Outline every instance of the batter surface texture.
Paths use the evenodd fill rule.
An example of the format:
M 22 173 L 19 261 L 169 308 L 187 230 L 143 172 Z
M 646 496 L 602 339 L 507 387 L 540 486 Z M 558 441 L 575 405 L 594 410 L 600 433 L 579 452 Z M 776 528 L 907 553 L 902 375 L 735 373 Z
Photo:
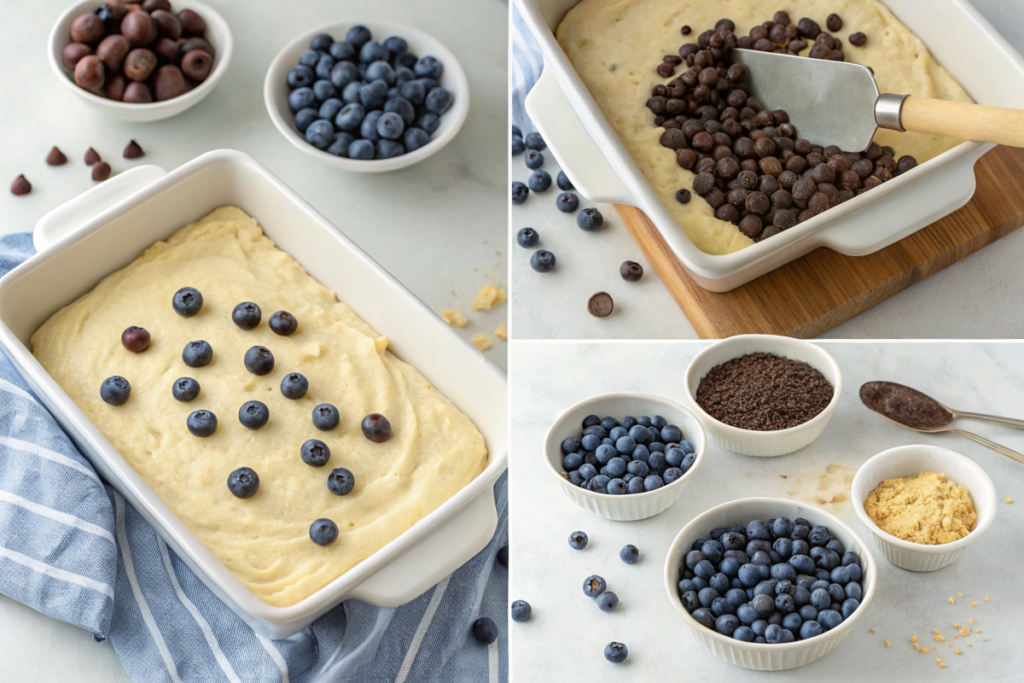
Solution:
M 273 606 L 288 606 L 301 601 L 383 547 L 460 490 L 486 467 L 487 455 L 483 437 L 474 424 L 415 369 L 388 351 L 388 339 L 378 334 L 263 234 L 255 220 L 236 207 L 223 207 L 147 249 L 135 262 L 105 278 L 95 289 L 55 314 L 31 338 L 34 356 L 187 527 L 260 599 Z M 259 492 L 251 499 L 235 499 L 226 486 L 229 473 L 242 466 L 254 468 L 261 480 Z M 109 406 L 100 399 L 99 385 L 111 375 L 123 375 L 132 385 L 131 397 L 123 406 Z M 172 294 L 185 285 L 199 289 L 205 300 L 199 315 L 181 318 L 171 307 Z M 251 374 L 242 363 L 245 351 L 256 344 L 270 348 L 276 359 L 274 371 L 264 377 Z M 248 430 L 237 420 L 239 406 L 253 399 L 268 405 L 271 419 L 261 430 Z M 360 431 L 361 418 L 377 411 L 391 420 L 393 435 L 384 443 L 370 442 Z M 186 416 L 198 409 L 214 411 L 220 421 L 216 433 L 206 438 L 194 437 L 186 428 Z M 205 340 L 213 346 L 213 360 L 207 367 L 191 368 L 182 363 L 182 350 L 191 340 Z M 341 534 L 334 544 L 320 548 L 309 539 L 309 524 L 322 517 L 334 520 Z M 326 467 L 311 467 L 300 459 L 300 447 L 308 439 L 324 440 L 332 452 Z M 123 330 L 134 324 L 152 333 L 152 346 L 138 355 L 127 351 L 119 341 Z M 230 321 L 235 304 L 252 301 L 262 308 L 262 322 L 247 332 Z M 340 424 L 332 431 L 319 431 L 311 420 L 314 406 L 329 402 L 340 410 Z M 308 393 L 298 401 L 284 398 L 279 387 L 283 376 L 299 371 L 310 381 Z M 355 489 L 345 497 L 332 494 L 326 485 L 328 474 L 339 466 L 354 473 Z M 286 310 L 298 318 L 298 330 L 289 336 L 275 335 L 266 324 L 273 311 Z M 180 403 L 171 396 L 172 383 L 181 376 L 199 381 L 202 393 L 190 403 Z

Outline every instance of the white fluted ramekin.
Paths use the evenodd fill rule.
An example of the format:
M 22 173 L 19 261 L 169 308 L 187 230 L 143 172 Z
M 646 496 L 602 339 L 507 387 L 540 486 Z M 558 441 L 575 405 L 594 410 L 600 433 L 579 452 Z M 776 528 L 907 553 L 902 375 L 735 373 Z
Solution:
M 720 659 L 739 667 L 762 671 L 778 671 L 796 668 L 821 658 L 840 644 L 852 630 L 854 624 L 865 612 L 875 593 L 877 569 L 869 549 L 851 529 L 837 518 L 821 509 L 791 500 L 767 498 L 747 498 L 729 502 L 712 508 L 692 519 L 677 535 L 668 552 L 664 570 L 664 579 L 670 602 L 681 615 L 692 635 L 710 652 Z M 685 555 L 697 539 L 706 536 L 712 529 L 778 517 L 803 517 L 813 524 L 827 526 L 832 537 L 841 541 L 847 550 L 857 552 L 861 558 L 863 598 L 857 610 L 837 627 L 813 638 L 778 644 L 743 642 L 719 633 L 700 624 L 685 610 L 678 593 L 679 569 Z
M 824 430 L 836 408 L 842 391 L 842 377 L 839 367 L 833 358 L 819 346 L 808 342 L 787 337 L 770 335 L 738 335 L 718 342 L 704 349 L 691 360 L 685 373 L 685 382 L 692 407 L 710 436 L 723 447 L 730 451 L 748 456 L 769 457 L 784 455 L 800 450 L 814 441 Z M 707 414 L 696 402 L 696 395 L 701 379 L 713 368 L 730 360 L 756 352 L 764 352 L 804 362 L 820 372 L 834 387 L 833 398 L 821 413 L 805 423 L 788 429 L 772 431 L 760 431 L 741 429 L 724 423 Z
M 919 572 L 935 571 L 949 565 L 990 526 L 996 516 L 997 500 L 993 482 L 984 470 L 971 459 L 944 448 L 925 445 L 908 445 L 883 451 L 865 462 L 858 471 L 852 483 L 852 499 L 857 515 L 873 534 L 878 547 L 890 563 L 903 569 Z M 917 475 L 923 472 L 943 473 L 951 481 L 963 486 L 971 495 L 978 518 L 972 530 L 966 537 L 946 544 L 924 545 L 902 540 L 880 529 L 864 510 L 864 502 L 872 490 L 884 479 Z
M 706 444 L 706 436 L 700 423 L 691 412 L 671 400 L 650 394 L 634 392 L 617 392 L 595 396 L 574 405 L 559 416 L 548 430 L 544 444 L 544 457 L 549 470 L 567 496 L 577 505 L 601 517 L 616 521 L 634 521 L 649 518 L 662 512 L 676 502 L 693 479 L 703 460 Z M 682 430 L 684 439 L 694 446 L 696 459 L 684 476 L 674 482 L 653 491 L 636 494 L 616 495 L 597 493 L 575 486 L 563 476 L 561 444 L 565 438 L 581 435 L 583 418 L 592 414 L 620 418 L 626 416 L 659 415 Z

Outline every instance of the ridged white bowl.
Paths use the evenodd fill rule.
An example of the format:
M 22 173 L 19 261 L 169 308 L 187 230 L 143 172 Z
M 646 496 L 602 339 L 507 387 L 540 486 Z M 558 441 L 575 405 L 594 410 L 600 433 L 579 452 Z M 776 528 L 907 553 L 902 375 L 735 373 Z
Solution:
M 993 482 L 984 470 L 971 459 L 944 448 L 924 445 L 909 445 L 883 451 L 864 463 L 855 475 L 852 485 L 852 499 L 856 513 L 874 536 L 877 546 L 890 563 L 903 569 L 919 572 L 935 571 L 949 565 L 990 526 L 996 517 L 997 499 Z M 923 472 L 944 473 L 948 480 L 963 486 L 971 494 L 978 517 L 976 524 L 969 534 L 960 540 L 938 545 L 926 545 L 909 542 L 891 535 L 879 528 L 864 510 L 863 504 L 870 492 L 884 479 L 917 475 Z
M 814 441 L 824 430 L 836 408 L 842 391 L 842 377 L 839 367 L 831 355 L 815 344 L 787 337 L 770 335 L 738 335 L 718 342 L 704 349 L 691 360 L 685 375 L 685 382 L 692 406 L 707 431 L 714 440 L 729 451 L 749 456 L 772 457 L 784 455 L 800 450 Z M 834 387 L 833 398 L 821 413 L 805 423 L 788 429 L 773 431 L 746 430 L 725 424 L 706 413 L 696 402 L 696 393 L 701 380 L 711 369 L 730 360 L 756 352 L 765 352 L 806 363 L 820 372 Z
M 544 444 L 544 457 L 549 470 L 567 496 L 577 505 L 601 517 L 616 521 L 634 521 L 649 518 L 662 512 L 676 502 L 693 479 L 703 460 L 706 444 L 706 436 L 700 423 L 691 412 L 671 400 L 653 395 L 634 392 L 619 392 L 595 396 L 574 405 L 559 416 L 548 430 Z M 629 415 L 636 417 L 660 415 L 682 430 L 684 439 L 694 446 L 696 457 L 694 463 L 680 479 L 659 489 L 637 494 L 614 495 L 591 492 L 574 485 L 563 476 L 561 444 L 564 439 L 582 433 L 582 420 L 590 414 L 620 418 Z
M 681 615 L 691 634 L 710 652 L 720 659 L 739 667 L 762 671 L 778 671 L 796 668 L 820 659 L 843 641 L 866 610 L 874 595 L 878 571 L 869 549 L 849 527 L 832 515 L 818 508 L 790 500 L 767 498 L 747 498 L 722 504 L 699 515 L 684 526 L 671 545 L 666 559 L 664 578 L 670 602 Z M 695 620 L 685 609 L 678 594 L 679 568 L 686 553 L 697 539 L 707 535 L 713 529 L 748 522 L 754 519 L 763 520 L 783 516 L 789 518 L 803 517 L 815 525 L 826 525 L 833 538 L 840 540 L 848 551 L 857 552 L 861 558 L 863 598 L 857 610 L 837 627 L 811 639 L 779 644 L 769 644 L 740 641 L 707 628 Z

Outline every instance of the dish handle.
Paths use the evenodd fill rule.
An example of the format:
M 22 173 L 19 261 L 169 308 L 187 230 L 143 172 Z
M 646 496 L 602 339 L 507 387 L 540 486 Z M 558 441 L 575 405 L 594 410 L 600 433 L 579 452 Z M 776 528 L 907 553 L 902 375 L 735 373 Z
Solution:
M 33 242 L 37 252 L 42 252 L 61 239 L 73 233 L 107 210 L 164 176 L 167 172 L 164 168 L 154 165 L 143 165 L 118 174 L 68 201 L 43 216 L 37 223 L 33 232 Z
M 353 598 L 380 607 L 396 607 L 413 600 L 470 560 L 488 545 L 497 527 L 497 514 L 492 487 L 487 487 L 482 493 L 430 536 L 421 541 L 416 547 L 356 587 L 345 599 Z
M 551 66 L 545 62 L 541 76 L 526 97 L 525 107 L 534 125 L 541 134 L 559 165 L 579 192 L 590 201 L 631 205 L 636 202 L 585 128 L 562 89 Z

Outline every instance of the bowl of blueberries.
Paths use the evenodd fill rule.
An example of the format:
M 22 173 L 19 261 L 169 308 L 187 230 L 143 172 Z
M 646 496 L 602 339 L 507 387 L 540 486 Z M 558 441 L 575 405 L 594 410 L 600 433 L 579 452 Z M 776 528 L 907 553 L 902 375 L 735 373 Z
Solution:
M 767 498 L 747 498 L 722 504 L 695 517 L 679 532 L 668 553 L 663 575 L 670 601 L 698 641 L 716 656 L 736 666 L 765 672 L 797 668 L 823 657 L 845 639 L 874 596 L 878 571 L 868 548 L 848 526 L 826 511 L 791 500 Z
M 437 152 L 456 136 L 469 112 L 469 88 L 467 78 L 456 58 L 444 45 L 425 32 L 409 26 L 377 22 L 359 24 L 344 22 L 320 27 L 297 37 L 282 49 L 269 66 L 264 85 L 264 102 L 277 129 L 300 150 L 342 169 L 364 172 L 387 172 L 410 166 Z
M 634 392 L 619 392 L 594 396 L 568 408 L 551 426 L 545 439 L 545 461 L 566 494 L 574 503 L 604 518 L 619 521 L 633 521 L 649 518 L 662 512 L 676 502 L 693 479 L 705 453 L 706 437 L 700 422 L 691 412 L 671 400 L 654 395 Z

